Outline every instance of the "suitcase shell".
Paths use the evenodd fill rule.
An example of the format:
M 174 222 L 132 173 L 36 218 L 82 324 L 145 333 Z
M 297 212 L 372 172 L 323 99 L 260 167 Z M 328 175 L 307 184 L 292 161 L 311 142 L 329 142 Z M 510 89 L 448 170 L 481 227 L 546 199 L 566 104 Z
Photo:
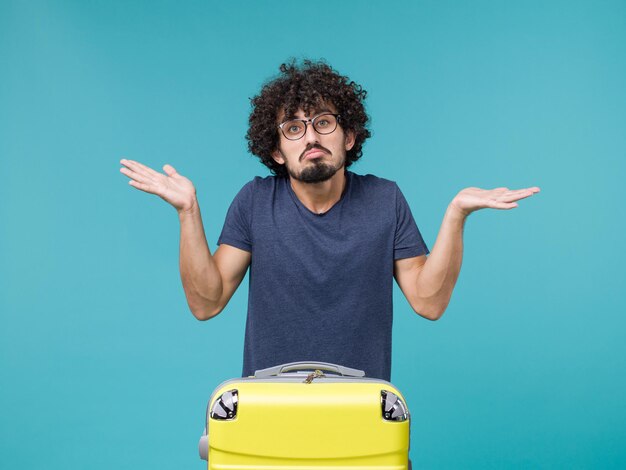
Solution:
M 409 468 L 408 456 L 410 429 L 410 417 L 404 397 L 391 383 L 377 379 L 364 377 L 364 372 L 333 364 L 313 362 L 301 362 L 282 365 L 256 372 L 254 376 L 229 380 L 219 385 L 209 399 L 205 432 L 200 441 L 201 458 L 208 458 L 208 469 L 248 470 L 253 469 L 275 470 L 294 469 L 370 469 L 403 470 Z

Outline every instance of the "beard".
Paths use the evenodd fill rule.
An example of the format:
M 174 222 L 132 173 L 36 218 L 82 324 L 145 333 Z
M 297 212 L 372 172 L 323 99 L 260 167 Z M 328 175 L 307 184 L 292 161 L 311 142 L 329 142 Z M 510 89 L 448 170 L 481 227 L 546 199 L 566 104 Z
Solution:
M 341 165 L 336 167 L 328 164 L 324 162 L 315 160 L 309 165 L 298 173 L 294 172 L 290 167 L 287 167 L 287 171 L 292 178 L 298 181 L 311 184 L 316 183 L 320 183 L 328 180 L 336 174 L 341 167 Z
M 328 180 L 334 176 L 344 165 L 345 161 L 345 156 L 335 165 L 327 163 L 321 158 L 312 160 L 298 173 L 285 162 L 286 169 L 291 178 L 301 182 L 311 184 L 320 183 Z M 311 148 L 320 148 L 332 155 L 330 151 L 320 146 L 314 145 Z M 307 148 L 302 154 L 309 150 L 311 149 Z

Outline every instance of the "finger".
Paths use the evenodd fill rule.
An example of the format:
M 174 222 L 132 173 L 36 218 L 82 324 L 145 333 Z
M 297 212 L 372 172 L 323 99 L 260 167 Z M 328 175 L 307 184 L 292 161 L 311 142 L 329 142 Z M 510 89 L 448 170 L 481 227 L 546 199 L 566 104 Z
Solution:
M 157 172 L 151 168 L 136 161 L 124 159 L 119 163 L 121 163 L 136 172 L 147 176 L 154 177 L 162 174 Z
M 517 190 L 504 195 L 499 198 L 500 201 L 507 202 L 511 202 L 523 199 L 532 196 L 534 192 L 527 190 Z
M 140 174 L 143 175 L 148 176 L 147 172 L 144 170 L 145 166 L 136 161 L 124 159 L 119 162 L 126 167 L 131 170 L 136 174 Z
M 163 169 L 166 174 L 171 177 L 177 174 L 177 172 L 175 168 L 168 164 L 167 164 L 163 166 Z
M 515 189 L 507 190 L 511 193 L 531 192 L 533 194 L 540 192 L 540 188 L 538 187 L 529 187 L 527 188 Z
M 146 192 L 152 194 L 157 194 L 153 187 L 154 186 L 152 186 L 148 184 L 142 183 L 132 180 L 130 180 L 128 184 L 144 192 Z
M 536 193 L 540 192 L 540 188 L 538 187 L 529 187 L 527 188 L 523 188 L 516 190 L 511 190 L 512 192 L 525 191 L 529 191 L 533 193 L 533 194 Z
M 120 168 L 120 172 L 133 180 L 134 180 L 141 183 L 147 184 L 151 182 L 151 179 L 144 175 L 128 169 L 126 168 Z
M 487 196 L 489 196 L 495 199 L 495 198 L 499 198 L 511 191 L 510 189 L 505 187 L 500 187 L 502 188 L 497 188 L 490 190 L 483 190 Z
M 495 201 L 496 200 L 492 201 L 490 207 L 496 209 L 503 210 L 507 210 L 512 209 L 518 207 L 517 203 L 513 202 Z

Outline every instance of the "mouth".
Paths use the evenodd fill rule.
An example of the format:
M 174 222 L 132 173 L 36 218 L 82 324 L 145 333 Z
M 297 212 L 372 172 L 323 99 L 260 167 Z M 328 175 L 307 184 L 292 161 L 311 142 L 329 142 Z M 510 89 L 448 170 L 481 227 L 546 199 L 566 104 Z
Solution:
M 302 159 L 307 160 L 317 159 L 322 157 L 328 153 L 328 152 L 318 148 L 314 148 L 304 153 Z

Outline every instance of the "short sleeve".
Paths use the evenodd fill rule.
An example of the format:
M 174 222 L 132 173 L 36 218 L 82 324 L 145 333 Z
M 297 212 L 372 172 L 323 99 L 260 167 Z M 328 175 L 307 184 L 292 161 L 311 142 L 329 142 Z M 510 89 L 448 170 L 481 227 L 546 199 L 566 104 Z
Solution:
M 249 182 L 238 193 L 229 207 L 221 234 L 218 240 L 218 245 L 225 244 L 250 252 L 252 251 L 251 225 L 253 182 Z
M 409 258 L 417 256 L 429 254 L 429 251 L 425 243 L 417 226 L 407 202 L 397 185 L 395 185 L 396 193 L 396 226 L 394 244 L 394 260 Z

